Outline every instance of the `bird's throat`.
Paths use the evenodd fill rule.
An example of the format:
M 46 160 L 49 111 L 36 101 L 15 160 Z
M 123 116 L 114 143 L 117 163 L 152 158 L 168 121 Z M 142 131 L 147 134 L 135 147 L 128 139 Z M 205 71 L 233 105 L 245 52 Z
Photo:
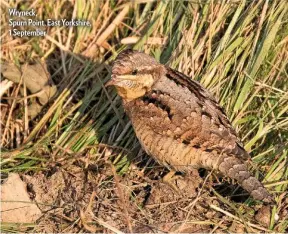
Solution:
M 128 75 L 119 77 L 119 76 L 113 81 L 118 93 L 124 100 L 128 102 L 140 97 L 144 96 L 146 92 L 150 90 L 154 82 L 153 77 L 151 74 L 140 74 L 142 75 L 138 75 L 132 76 Z
M 116 86 L 117 91 L 120 97 L 121 96 L 125 101 L 129 102 L 135 99 L 145 95 L 146 91 L 145 89 L 126 89 L 122 87 L 118 87 Z

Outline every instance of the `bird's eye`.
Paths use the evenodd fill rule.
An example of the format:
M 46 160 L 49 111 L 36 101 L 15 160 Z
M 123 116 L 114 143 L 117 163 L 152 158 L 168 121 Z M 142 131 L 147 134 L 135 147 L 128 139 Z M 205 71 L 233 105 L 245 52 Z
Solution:
M 139 70 L 135 69 L 132 71 L 132 75 L 136 75 L 138 71 Z

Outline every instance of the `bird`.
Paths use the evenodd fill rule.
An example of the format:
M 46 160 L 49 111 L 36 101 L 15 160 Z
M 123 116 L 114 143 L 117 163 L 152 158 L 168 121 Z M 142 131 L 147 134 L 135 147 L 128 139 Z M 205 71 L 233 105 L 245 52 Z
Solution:
M 198 82 L 180 72 L 160 63 L 153 57 L 143 52 L 127 49 L 118 54 L 112 65 L 111 79 L 104 86 L 114 86 L 118 94 L 122 99 L 124 109 L 130 119 L 136 135 L 141 145 L 148 155 L 155 159 L 159 164 L 166 167 L 171 171 L 165 176 L 167 181 L 172 179 L 176 172 L 186 173 L 194 169 L 203 168 L 214 171 L 237 181 L 254 199 L 273 204 L 274 199 L 260 181 L 249 172 L 246 162 L 250 157 L 229 120 L 224 110 L 210 93 Z

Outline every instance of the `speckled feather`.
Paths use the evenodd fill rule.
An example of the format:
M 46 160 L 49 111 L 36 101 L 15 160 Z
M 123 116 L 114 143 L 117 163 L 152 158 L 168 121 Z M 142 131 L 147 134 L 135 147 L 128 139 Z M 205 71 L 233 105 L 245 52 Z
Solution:
M 168 67 L 158 63 L 151 57 L 141 52 L 126 50 L 117 57 L 112 68 L 112 77 L 119 75 L 131 74 L 136 69 L 139 74 L 153 74 L 154 84 L 147 91 L 143 96 L 128 101 L 123 98 L 123 105 L 132 122 L 136 134 L 145 151 L 159 162 L 169 168 L 180 171 L 187 171 L 193 168 L 204 168 L 217 170 L 226 176 L 237 180 L 255 199 L 262 200 L 266 202 L 272 202 L 273 198 L 256 178 L 252 176 L 244 162 L 249 157 L 225 113 L 210 93 L 197 82 L 192 80 L 183 74 Z

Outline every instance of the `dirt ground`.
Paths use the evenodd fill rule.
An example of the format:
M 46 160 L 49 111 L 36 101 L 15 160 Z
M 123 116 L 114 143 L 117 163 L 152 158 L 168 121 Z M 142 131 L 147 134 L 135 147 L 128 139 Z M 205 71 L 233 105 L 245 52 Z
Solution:
M 253 207 L 249 207 L 240 202 L 233 208 L 220 199 L 211 191 L 213 181 L 207 176 L 199 176 L 198 170 L 184 176 L 181 176 L 174 181 L 178 190 L 173 189 L 171 185 L 162 182 L 162 178 L 167 172 L 164 168 L 157 166 L 152 162 L 153 169 L 145 168 L 132 163 L 127 172 L 122 176 L 117 173 L 115 167 L 106 159 L 101 159 L 96 162 L 84 156 L 80 156 L 64 163 L 51 164 L 46 171 L 22 175 L 21 179 L 27 184 L 27 189 L 31 200 L 37 204 L 42 213 L 33 232 L 133 232 L 147 232 L 151 233 L 158 232 L 240 232 L 254 232 L 267 230 L 271 211 L 269 207 L 258 204 Z M 240 211 L 245 223 L 238 221 L 233 215 L 238 216 L 236 210 Z M 280 219 L 284 219 L 284 211 Z

